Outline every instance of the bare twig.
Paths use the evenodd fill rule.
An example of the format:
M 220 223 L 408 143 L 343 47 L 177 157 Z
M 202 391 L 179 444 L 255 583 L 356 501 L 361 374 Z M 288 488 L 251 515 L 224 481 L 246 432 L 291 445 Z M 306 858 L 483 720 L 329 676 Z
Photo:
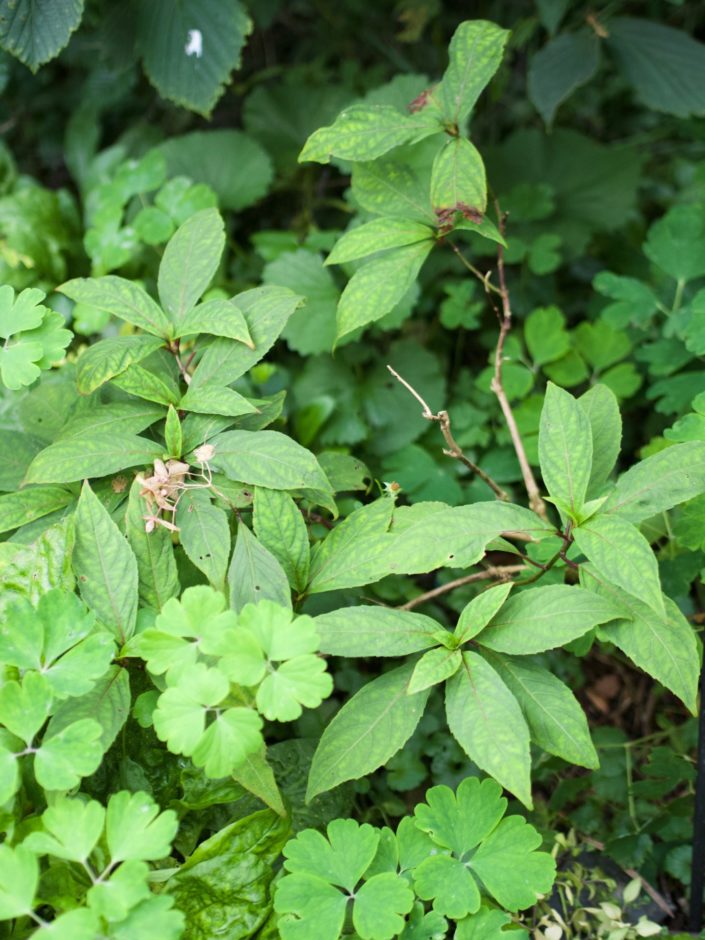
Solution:
M 402 605 L 397 609 L 406 610 L 411 610 L 427 601 L 435 598 L 465 585 L 485 580 L 495 579 L 501 581 L 509 581 L 512 575 L 526 570 L 524 565 L 489 566 L 486 570 L 456 579 L 424 593 Z
M 191 383 L 191 376 L 188 371 L 188 367 L 193 357 L 192 355 L 185 366 L 180 357 L 180 339 L 175 339 L 169 344 L 168 349 L 174 356 L 181 375 L 187 385 Z
M 505 341 L 512 327 L 512 314 L 510 297 L 506 282 L 503 248 L 500 244 L 498 248 L 498 275 L 502 305 L 502 314 L 500 318 L 500 333 L 495 351 L 494 372 L 491 387 L 499 402 L 508 428 L 521 470 L 531 509 L 546 521 L 547 511 L 525 451 L 522 439 L 502 383 L 502 371 Z M 504 218 L 497 204 L 500 233 L 504 233 Z
M 635 869 L 622 867 L 622 869 L 630 878 L 639 880 L 644 890 L 651 898 L 658 907 L 669 917 L 673 917 L 675 912 L 672 907 L 664 897 L 648 882 Z M 584 834 L 579 837 L 586 843 L 592 846 L 600 851 L 604 851 L 605 844 Z
M 493 292 L 501 295 L 500 289 L 490 282 L 492 272 L 488 271 L 484 274 L 467 260 L 458 247 L 452 242 L 448 241 L 447 243 L 451 248 L 464 266 L 482 283 L 484 290 L 488 293 Z
M 434 413 L 427 403 L 418 392 L 389 365 L 386 365 L 389 371 L 413 396 L 420 404 L 422 408 L 422 415 L 426 420 L 437 421 L 447 446 L 443 453 L 458 460 L 487 484 L 495 494 L 497 498 L 503 501 L 509 501 L 510 497 L 490 476 L 464 454 L 452 435 L 449 414 L 444 410 Z

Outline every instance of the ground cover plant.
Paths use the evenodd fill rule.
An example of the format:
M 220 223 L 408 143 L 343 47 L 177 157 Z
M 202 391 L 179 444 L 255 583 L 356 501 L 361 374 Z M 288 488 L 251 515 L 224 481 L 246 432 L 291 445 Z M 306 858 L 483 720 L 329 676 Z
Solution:
M 699 935 L 702 906 L 697 754 L 705 550 L 705 189 L 703 12 L 697 3 L 481 3 L 469 14 L 439 0 L 387 4 L 135 2 L 120 12 L 103 2 L 0 2 L 0 82 L 6 103 L 0 178 L 0 937 L 197 938 L 546 940 Z

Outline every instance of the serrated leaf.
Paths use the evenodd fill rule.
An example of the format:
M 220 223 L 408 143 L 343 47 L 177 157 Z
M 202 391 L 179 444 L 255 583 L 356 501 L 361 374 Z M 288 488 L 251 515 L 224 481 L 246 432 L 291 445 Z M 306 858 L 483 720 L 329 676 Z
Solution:
M 209 115 L 230 79 L 231 72 L 239 66 L 242 47 L 252 27 L 251 21 L 239 1 L 224 5 L 217 0 L 181 0 L 176 7 L 168 0 L 152 0 L 140 6 L 137 37 L 147 75 L 162 96 L 205 116 Z
M 193 309 L 210 284 L 219 265 L 225 244 L 224 222 L 217 209 L 205 209 L 196 213 L 182 224 L 166 246 L 159 268 L 158 283 L 159 295 L 165 311 L 176 328 L 181 329 L 187 316 Z
M 413 694 L 438 684 L 453 675 L 462 666 L 462 657 L 460 651 L 456 649 L 453 650 L 442 648 L 428 650 L 416 663 L 409 685 L 408 694 Z
M 594 626 L 619 616 L 619 609 L 606 597 L 599 597 L 579 587 L 559 584 L 536 587 L 515 595 L 507 601 L 489 624 L 477 637 L 477 642 L 491 650 L 519 655 L 526 655 L 562 646 L 583 635 Z
M 310 489 L 330 490 L 330 485 L 313 454 L 282 433 L 273 431 L 230 431 L 219 435 L 210 441 L 216 452 L 210 462 L 213 467 L 223 472 L 228 478 L 239 482 L 281 490 Z
M 597 572 L 630 594 L 643 600 L 658 613 L 664 613 L 664 602 L 662 594 L 657 561 L 646 538 L 642 535 L 638 528 L 619 516 L 601 513 L 572 530 L 575 544 L 593 565 Z
M 114 434 L 139 434 L 164 416 L 164 409 L 153 404 L 136 400 L 104 403 L 97 394 L 89 399 L 91 406 L 80 410 L 64 424 L 58 436 L 59 441 L 71 437 L 82 441 L 93 434 L 107 432 Z
M 544 404 L 541 414 L 539 434 L 539 456 L 542 476 L 551 496 L 562 499 L 574 513 L 579 511 L 585 500 L 592 464 L 592 434 L 589 419 L 571 394 L 549 382 L 547 386 Z
M 278 561 L 258 540 L 250 531 L 244 523 L 239 522 L 235 546 L 228 571 L 228 579 L 230 602 L 232 608 L 238 611 L 250 603 L 256 603 L 264 599 L 272 600 L 285 607 L 291 607 L 291 590 L 286 574 Z
M 364 209 L 375 214 L 400 218 L 406 221 L 412 220 L 434 226 L 437 221 L 431 205 L 429 184 L 431 168 L 415 165 L 412 159 L 406 161 L 393 155 L 389 158 L 353 165 L 352 192 L 357 203 Z M 408 147 L 404 152 L 404 157 L 409 156 Z
M 558 107 L 573 94 L 575 90 L 590 81 L 598 70 L 600 59 L 600 40 L 592 29 L 584 28 L 576 32 L 564 33 L 552 39 L 532 57 L 528 73 L 528 95 L 546 124 L 551 125 Z
M 475 209 L 484 214 L 487 204 L 487 182 L 484 164 L 481 156 L 475 147 L 467 138 L 459 137 L 449 140 L 436 156 L 433 164 L 431 180 L 431 201 L 435 211 L 450 209 L 462 210 Z
M 429 689 L 409 696 L 407 690 L 413 668 L 413 662 L 386 673 L 366 685 L 346 702 L 323 732 L 311 766 L 307 794 L 307 801 L 347 780 L 360 778 L 381 766 L 403 746 L 413 733 L 424 711 Z
M 3 0 L 0 4 L 0 45 L 19 59 L 34 72 L 43 64 L 56 56 L 68 42 L 71 35 L 81 22 L 84 6 L 83 0 Z
M 259 411 L 251 401 L 231 388 L 209 385 L 195 388 L 191 384 L 179 404 L 179 409 L 198 414 L 221 415 L 227 417 L 235 417 L 248 414 L 255 414 Z
M 179 540 L 187 556 L 215 588 L 224 589 L 226 572 L 230 555 L 230 530 L 226 513 L 212 503 L 209 494 L 203 490 L 187 490 L 181 494 L 175 519 L 176 524 L 179 528 Z
M 499 584 L 479 594 L 465 606 L 461 612 L 454 634 L 454 639 L 457 644 L 462 644 L 482 631 L 497 613 L 506 600 L 513 585 L 511 581 L 504 584 Z
M 118 376 L 113 377 L 112 381 L 113 385 L 132 395 L 167 406 L 179 404 L 180 392 L 175 382 L 171 382 L 168 375 L 157 376 L 154 372 L 139 365 L 132 365 Z
M 434 234 L 433 229 L 421 223 L 405 219 L 383 218 L 370 221 L 349 230 L 338 240 L 326 260 L 325 265 L 341 264 L 366 257 L 377 252 L 410 245 L 418 242 L 432 239 Z
M 287 493 L 258 486 L 255 490 L 253 523 L 256 536 L 264 546 L 281 564 L 293 589 L 301 593 L 305 589 L 308 579 L 310 561 L 309 538 L 303 515 L 294 501 Z
M 161 309 L 139 284 L 122 277 L 109 275 L 99 278 L 75 278 L 63 284 L 56 289 L 78 303 L 86 304 L 117 317 L 152 334 L 163 338 L 171 335 L 172 325 Z
M 200 304 L 189 311 L 181 322 L 176 331 L 176 336 L 182 337 L 187 335 L 204 333 L 216 336 L 226 337 L 243 343 L 253 350 L 254 346 L 244 314 L 233 301 L 224 299 L 214 299 Z
M 58 441 L 41 451 L 29 466 L 24 483 L 53 483 L 76 482 L 88 478 L 105 476 L 133 466 L 149 464 L 163 455 L 163 445 L 136 435 L 101 432 L 86 438 L 79 450 L 73 438 Z
M 233 771 L 233 778 L 245 789 L 256 796 L 280 816 L 285 818 L 287 814 L 278 785 L 271 767 L 267 760 L 265 749 L 249 754 L 245 758 Z
M 163 345 L 163 339 L 142 333 L 142 335 L 120 336 L 102 340 L 83 351 L 77 362 L 77 386 L 81 394 L 88 395 L 113 378 L 126 371 L 129 367 L 142 361 Z
M 146 532 L 145 526 L 146 504 L 140 495 L 141 483 L 136 479 L 131 486 L 125 520 L 125 527 L 128 541 L 137 561 L 139 599 L 142 603 L 159 611 L 167 600 L 179 594 L 179 582 L 171 536 L 167 529 L 157 525 L 152 532 Z
M 597 495 L 607 480 L 617 460 L 621 448 L 622 422 L 618 402 L 614 394 L 606 385 L 598 384 L 593 386 L 577 400 L 579 404 L 587 416 L 590 423 L 592 438 L 592 467 L 587 494 L 589 498 Z
M 431 618 L 417 613 L 369 605 L 345 607 L 317 616 L 315 621 L 320 637 L 319 648 L 322 653 L 338 656 L 401 656 L 425 650 L 438 644 L 437 635 L 443 628 Z
M 493 23 L 480 20 L 461 22 L 452 37 L 449 48 L 449 64 L 436 94 L 442 106 L 445 118 L 459 126 L 471 112 L 480 94 L 489 82 L 498 68 L 502 59 L 504 48 L 510 34 Z
M 462 667 L 448 680 L 446 687 L 446 712 L 449 729 L 468 756 L 483 770 L 489 774 L 530 808 L 532 804 L 530 778 L 531 760 L 529 746 L 529 731 L 517 701 L 496 672 L 480 655 L 464 651 Z
M 7 532 L 31 522 L 67 506 L 75 499 L 74 495 L 67 490 L 57 486 L 37 486 L 11 493 L 0 495 L 0 532 Z

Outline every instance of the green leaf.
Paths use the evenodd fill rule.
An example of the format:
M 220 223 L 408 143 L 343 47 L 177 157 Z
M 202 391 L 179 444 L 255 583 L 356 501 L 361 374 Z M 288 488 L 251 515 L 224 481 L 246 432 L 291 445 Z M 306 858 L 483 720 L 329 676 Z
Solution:
M 177 459 L 181 456 L 183 447 L 183 436 L 181 424 L 178 413 L 173 405 L 169 405 L 165 422 L 164 432 L 166 453 L 171 457 Z
M 404 917 L 413 907 L 414 895 L 405 879 L 394 873 L 388 872 L 375 875 L 366 881 L 357 891 L 354 902 L 352 918 L 355 929 L 362 940 L 389 940 L 398 935 L 404 924 Z
M 571 344 L 569 335 L 565 329 L 565 317 L 557 306 L 538 307 L 530 313 L 526 320 L 524 328 L 524 337 L 533 361 L 536 365 L 543 365 L 554 362 L 569 352 Z
M 106 276 L 99 278 L 75 278 L 63 284 L 56 289 L 78 303 L 86 304 L 119 318 L 150 333 L 163 338 L 170 336 L 172 325 L 161 309 L 138 283 L 118 276 Z
M 190 930 L 198 937 L 239 935 L 243 938 L 254 935 L 267 918 L 271 909 L 271 886 L 280 854 L 290 830 L 290 822 L 270 810 L 263 810 L 238 820 L 222 829 L 200 844 L 167 883 L 167 889 L 177 905 L 186 915 Z
M 326 672 L 326 664 L 324 660 L 314 655 L 302 655 L 284 663 L 264 678 L 257 692 L 256 699 L 257 708 L 265 718 L 282 722 L 295 720 L 301 716 L 304 707 L 316 708 L 331 694 L 333 687 L 332 677 Z
M 519 703 L 528 724 L 532 740 L 549 753 L 557 755 L 568 762 L 593 769 L 599 767 L 599 760 L 591 739 L 586 717 L 580 705 L 567 686 L 547 670 L 529 660 L 491 654 L 488 659 Z
M 356 329 L 378 320 L 395 307 L 415 281 L 422 265 L 433 246 L 433 241 L 424 241 L 416 244 L 390 250 L 381 257 L 373 259 L 357 270 L 346 286 L 341 296 L 337 313 L 337 340 Z
M 255 414 L 259 411 L 253 403 L 235 390 L 225 387 L 208 386 L 195 388 L 191 384 L 179 404 L 179 409 L 194 413 L 207 414 L 216 414 L 228 417 L 235 417 L 247 414 Z
M 619 611 L 607 597 L 600 597 L 579 587 L 559 584 L 531 588 L 510 598 L 490 623 L 477 637 L 477 642 L 492 650 L 519 655 L 526 655 L 562 646 L 585 634 L 597 624 L 602 623 L 619 616 Z
M 549 381 L 541 415 L 539 434 L 539 456 L 542 476 L 551 496 L 562 500 L 568 505 L 573 513 L 577 513 L 584 504 L 592 465 L 592 434 L 589 419 L 573 396 Z
M 531 761 L 529 746 L 529 730 L 517 701 L 494 669 L 480 656 L 473 652 L 464 652 L 462 667 L 448 681 L 446 688 L 446 712 L 449 729 L 468 756 L 483 770 L 516 796 L 528 807 L 532 806 L 530 778 Z
M 531 907 L 539 895 L 548 893 L 553 885 L 556 869 L 554 859 L 547 853 L 534 851 L 543 843 L 540 833 L 521 816 L 513 816 L 503 819 L 495 830 L 480 845 L 472 860 L 472 869 L 479 876 L 490 895 L 511 912 Z M 517 869 L 523 873 L 521 878 L 516 877 Z
M 163 455 L 163 446 L 156 442 L 131 434 L 118 434 L 107 432 L 99 432 L 84 439 L 81 448 L 77 448 L 75 439 L 70 438 L 56 442 L 40 452 L 29 466 L 24 483 L 53 483 L 76 482 L 88 478 L 105 476 L 136 465 L 150 464 Z
M 409 696 L 408 686 L 413 668 L 413 662 L 385 673 L 365 686 L 347 701 L 323 732 L 311 766 L 306 802 L 347 780 L 360 778 L 380 767 L 401 748 L 412 735 L 424 711 L 429 689 Z
M 650 456 L 636 464 L 620 477 L 614 489 L 602 508 L 603 513 L 618 514 L 631 522 L 638 523 L 702 493 L 705 489 L 705 442 L 691 441 L 673 446 Z
M 459 137 L 449 140 L 438 153 L 433 164 L 431 180 L 431 201 L 435 211 L 450 209 L 465 211 L 472 209 L 484 213 L 487 205 L 487 185 L 485 168 L 482 158 L 476 148 L 467 138 Z
M 529 940 L 529 934 L 524 930 L 512 930 L 506 931 L 502 928 L 512 924 L 511 917 L 502 911 L 482 907 L 477 913 L 465 918 L 457 924 L 455 940 Z
M 502 60 L 504 47 L 511 33 L 490 22 L 479 20 L 461 22 L 452 37 L 449 48 L 449 63 L 436 95 L 441 103 L 445 118 L 453 124 L 460 125 L 471 112 L 480 94 L 496 72 Z
M 205 209 L 196 213 L 180 226 L 167 245 L 159 267 L 158 290 L 162 304 L 171 321 L 178 330 L 182 330 L 185 319 L 208 288 L 219 265 L 225 244 L 224 222 L 217 209 Z
M 618 515 L 607 515 L 602 512 L 574 529 L 573 536 L 577 547 L 592 563 L 598 573 L 630 594 L 644 600 L 655 612 L 663 614 L 664 606 L 657 561 L 647 540 L 636 527 Z
M 673 278 L 685 282 L 705 275 L 705 214 L 700 206 L 686 205 L 676 205 L 649 228 L 648 237 L 643 247 L 643 251 L 650 260 Z
M 43 831 L 32 831 L 23 844 L 39 854 L 49 854 L 62 859 L 78 862 L 86 862 L 93 851 L 102 833 L 106 810 L 98 802 L 91 800 L 85 803 L 80 800 L 73 800 L 64 798 L 47 808 L 42 815 Z
M 171 535 L 164 527 L 156 526 L 152 532 L 147 533 L 145 527 L 146 504 L 140 494 L 142 486 L 139 480 L 135 480 L 131 486 L 125 520 L 127 538 L 137 562 L 139 599 L 144 605 L 160 610 L 168 599 L 179 594 L 179 583 Z
M 264 547 L 243 522 L 239 522 L 236 541 L 228 573 L 228 581 L 230 592 L 230 606 L 238 611 L 248 604 L 267 599 L 286 607 L 291 607 L 291 589 L 285 572 L 276 558 Z
M 138 599 L 138 576 L 137 561 L 129 543 L 112 520 L 108 512 L 85 481 L 76 512 L 76 543 L 73 556 L 73 564 L 82 597 L 101 622 L 123 643 L 132 635 L 136 622 Z
M 466 642 L 482 631 L 497 613 L 506 600 L 513 585 L 511 581 L 504 584 L 500 584 L 482 592 L 470 601 L 463 609 L 458 620 L 453 640 L 459 645 Z
M 77 362 L 77 386 L 81 394 L 88 395 L 113 378 L 124 372 L 131 366 L 142 361 L 163 345 L 163 341 L 158 337 L 144 335 L 120 336 L 102 340 L 84 350 Z
M 27 672 L 20 683 L 14 680 L 8 680 L 0 689 L 0 721 L 10 732 L 29 744 L 45 722 L 50 710 L 52 696 L 49 684 L 39 672 Z
M 481 897 L 477 883 L 466 865 L 456 858 L 443 854 L 437 854 L 423 861 L 414 871 L 414 887 L 418 896 L 425 900 L 433 900 L 433 909 L 453 919 L 459 919 L 479 909 Z
M 414 115 L 405 115 L 390 105 L 353 105 L 340 113 L 333 124 L 316 130 L 308 139 L 298 158 L 299 162 L 312 161 L 327 164 L 331 157 L 355 161 L 370 161 L 407 142 L 420 140 L 429 135 L 441 131 L 440 123 L 429 121 L 423 124 Z
M 394 156 L 369 163 L 354 164 L 352 179 L 352 191 L 356 202 L 365 210 L 380 215 L 398 217 L 407 222 L 412 220 L 434 226 L 437 221 L 431 205 L 429 184 L 430 170 L 423 166 L 417 166 L 408 147 L 404 152 L 404 158 Z
M 45 734 L 40 747 L 35 754 L 34 769 L 37 781 L 45 790 L 69 790 L 77 786 L 82 778 L 93 773 L 99 767 L 103 754 L 101 743 L 102 727 L 92 718 L 83 718 L 51 735 Z
M 37 890 L 39 879 L 39 863 L 34 853 L 21 844 L 14 848 L 5 843 L 0 846 L 0 918 L 5 921 L 29 915 L 33 911 L 35 894 Z
M 179 527 L 179 540 L 187 556 L 215 588 L 223 591 L 230 552 L 230 529 L 226 513 L 211 502 L 210 495 L 204 490 L 186 490 L 181 494 L 174 523 Z
M 327 839 L 323 834 L 312 829 L 305 829 L 284 847 L 284 866 L 288 873 L 310 875 L 339 886 L 348 892 L 352 892 L 372 863 L 378 848 L 380 836 L 379 832 L 367 823 L 360 824 L 352 819 L 333 819 L 326 827 Z
M 0 46 L 15 56 L 34 72 L 43 64 L 56 56 L 67 44 L 71 35 L 79 26 L 82 18 L 84 6 L 83 0 L 8 0 L 3 0 L 0 4 Z
M 409 611 L 369 605 L 345 607 L 317 616 L 315 621 L 320 637 L 319 648 L 321 652 L 329 655 L 354 657 L 383 656 L 401 656 L 425 650 L 437 645 L 437 635 L 443 628 L 429 617 Z
M 610 50 L 614 54 L 625 77 L 633 86 L 640 100 L 651 108 L 681 117 L 702 116 L 705 111 L 705 93 L 702 88 L 705 77 L 705 47 L 685 32 L 652 21 L 630 17 L 617 17 L 610 20 L 609 33 L 606 42 Z
M 598 384 L 593 386 L 577 400 L 579 404 L 587 416 L 590 423 L 592 438 L 592 467 L 587 494 L 590 498 L 596 496 L 603 487 L 616 463 L 621 448 L 622 422 L 618 402 L 614 394 L 606 385 Z
M 456 649 L 452 650 L 443 648 L 437 648 L 426 652 L 416 663 L 408 688 L 408 694 L 413 694 L 438 684 L 453 675 L 462 666 L 462 657 L 460 651 Z
M 575 90 L 590 81 L 597 72 L 600 60 L 600 41 L 592 29 L 584 28 L 572 33 L 564 33 L 551 40 L 532 57 L 528 73 L 528 95 L 546 124 L 551 125 L 559 105 L 573 94 Z
M 110 926 L 112 936 L 111 940 L 151 940 L 153 936 L 158 936 L 164 940 L 179 940 L 183 935 L 185 924 L 184 916 L 181 911 L 172 910 L 173 900 L 170 896 L 153 896 L 133 908 L 125 919 Z M 75 940 L 75 937 L 66 937 L 61 940 Z
M 607 271 L 601 271 L 593 280 L 593 286 L 595 290 L 614 301 L 602 309 L 600 317 L 614 329 L 621 329 L 629 325 L 642 325 L 647 323 L 657 310 L 658 299 L 650 286 L 634 278 L 620 276 Z
M 51 735 L 67 727 L 82 718 L 94 718 L 100 725 L 102 730 L 100 744 L 103 752 L 107 752 L 127 720 L 131 706 L 130 683 L 127 670 L 116 665 L 111 667 L 89 692 L 79 697 L 65 700 L 56 707 L 47 727 L 47 734 Z
M 294 501 L 287 493 L 258 486 L 255 491 L 253 523 L 256 535 L 261 544 L 278 560 L 284 570 L 293 589 L 302 594 L 308 581 L 310 557 L 308 532 L 302 513 Z
M 147 881 L 149 869 L 144 862 L 130 861 L 124 863 L 105 880 L 94 884 L 87 893 L 86 900 L 91 910 L 106 920 L 113 922 L 124 920 L 132 909 L 152 896 Z
M 282 433 L 273 431 L 230 431 L 219 435 L 209 441 L 216 451 L 210 464 L 234 481 L 280 490 L 318 489 L 330 492 L 332 488 L 313 454 Z
M 338 240 L 326 260 L 325 265 L 341 264 L 366 257 L 377 252 L 405 246 L 432 239 L 434 234 L 433 229 L 424 224 L 405 219 L 383 218 L 370 221 L 349 230 Z
M 180 0 L 176 7 L 168 0 L 154 0 L 140 6 L 137 27 L 137 40 L 147 75 L 162 96 L 207 117 L 224 91 L 233 70 L 239 66 L 242 47 L 253 25 L 239 1 L 224 6 L 217 0 Z
M 137 365 L 132 365 L 118 376 L 113 377 L 112 384 L 128 393 L 166 406 L 178 404 L 181 396 L 178 386 L 168 374 L 157 375 L 152 371 Z
M 61 428 L 59 439 L 63 440 L 69 437 L 82 440 L 98 432 L 139 434 L 164 416 L 164 409 L 148 402 L 131 400 L 119 402 L 103 403 L 99 394 L 89 398 L 85 408 L 78 410 Z
M 0 495 L 0 532 L 7 532 L 20 527 L 69 505 L 74 499 L 74 495 L 67 490 L 57 486 L 37 486 L 14 492 Z
M 287 817 L 287 812 L 282 797 L 271 767 L 266 758 L 266 748 L 259 752 L 255 752 L 246 756 L 243 762 L 234 769 L 232 774 L 235 781 L 248 791 L 256 796 L 277 813 L 280 817 Z
M 216 336 L 226 337 L 243 343 L 250 348 L 254 350 L 254 344 L 251 338 L 248 325 L 243 312 L 236 305 L 233 301 L 224 299 L 214 299 L 200 304 L 189 311 L 182 320 L 176 331 L 178 337 L 204 333 Z
M 156 861 L 169 855 L 172 841 L 178 829 L 177 815 L 171 810 L 160 812 L 159 807 L 146 792 L 129 792 L 124 790 L 112 795 L 108 801 L 105 827 L 107 844 L 112 863 L 133 860 Z
M 600 628 L 600 634 L 620 648 L 633 662 L 680 698 L 691 712 L 695 715 L 700 657 L 699 646 L 692 627 L 672 600 L 665 597 L 665 612 L 659 614 L 641 600 L 623 591 L 587 566 L 581 566 L 581 580 L 598 595 L 609 598 L 622 612 L 622 617 Z

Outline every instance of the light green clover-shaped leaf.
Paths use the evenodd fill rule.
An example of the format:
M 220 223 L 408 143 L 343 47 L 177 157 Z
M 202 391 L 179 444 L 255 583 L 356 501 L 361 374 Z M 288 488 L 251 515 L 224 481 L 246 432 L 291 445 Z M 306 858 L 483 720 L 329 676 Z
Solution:
M 23 844 L 39 854 L 49 854 L 62 859 L 78 862 L 85 862 L 95 847 L 102 832 L 105 818 L 105 808 L 96 801 L 83 802 L 77 799 L 63 799 L 46 809 L 42 815 L 43 831 L 32 832 L 25 840 Z
M 63 318 L 41 304 L 45 296 L 44 292 L 36 288 L 26 288 L 16 298 L 13 287 L 5 285 L 0 288 L 0 338 L 5 341 L 0 347 L 0 376 L 7 387 L 15 390 L 31 384 L 38 376 L 42 368 L 47 367 L 60 358 L 71 339 L 71 332 L 62 328 Z
M 244 607 L 239 616 L 239 623 L 253 634 L 260 644 L 268 659 L 275 661 L 290 660 L 297 656 L 318 651 L 319 636 L 312 617 L 305 616 L 293 617 L 291 611 L 270 600 L 263 600 L 256 604 L 249 604 Z
M 16 754 L 13 750 L 0 744 L 0 804 L 4 803 L 12 797 L 19 787 L 19 773 L 18 760 Z M 0 731 L 1 736 L 12 737 L 6 732 Z
M 4 843 L 0 848 L 0 920 L 10 920 L 27 915 L 31 912 L 39 878 L 39 868 L 36 856 L 22 844 L 13 848 Z
M 157 938 L 161 940 L 179 940 L 183 935 L 185 920 L 183 913 L 173 909 L 174 899 L 167 895 L 151 896 L 132 909 L 126 918 L 118 923 L 112 925 L 110 934 L 111 940 L 153 940 Z
M 332 678 L 326 670 L 326 662 L 313 654 L 306 654 L 283 663 L 263 680 L 256 694 L 256 703 L 259 710 L 268 720 L 293 721 L 302 714 L 302 706 L 316 708 L 333 690 Z
M 456 940 L 529 940 L 529 933 L 524 930 L 514 930 L 506 931 L 502 928 L 511 924 L 511 918 L 502 911 L 483 907 L 476 913 L 464 919 L 457 924 L 455 936 Z
M 375 857 L 380 837 L 379 831 L 368 824 L 359 824 L 353 819 L 335 819 L 329 823 L 326 830 L 328 839 L 318 831 L 311 829 L 302 830 L 295 839 L 288 842 L 282 851 L 285 857 L 284 866 L 289 873 L 304 873 L 315 876 L 352 892 Z
M 177 816 L 172 810 L 160 811 L 158 806 L 148 794 L 140 791 L 133 793 L 121 791 L 110 797 L 107 808 L 106 819 L 106 839 L 112 863 L 132 860 L 143 861 L 152 861 L 162 859 L 169 854 L 172 841 L 178 828 Z
M 460 783 L 455 793 L 446 786 L 435 786 L 426 793 L 426 801 L 415 808 L 415 822 L 417 827 L 428 834 L 435 843 L 454 852 L 459 857 L 473 849 L 495 828 L 506 811 L 507 801 L 502 795 L 501 787 L 494 780 L 486 779 L 481 782 L 478 778 L 468 777 Z
M 36 288 L 28 288 L 24 290 L 15 298 L 15 291 L 11 286 L 5 285 L 0 288 L 0 338 L 7 339 L 14 334 L 30 330 L 40 326 L 48 309 L 40 304 L 45 298 L 44 292 Z
M 152 627 L 135 636 L 128 644 L 127 651 L 145 659 L 151 672 L 158 675 L 171 670 L 181 670 L 196 663 L 199 652 L 209 655 L 226 652 L 227 646 L 226 637 L 237 624 L 237 616 L 233 611 L 227 610 L 224 595 L 209 586 L 199 585 L 185 590 L 179 600 L 171 598 L 166 602 Z
M 480 907 L 481 897 L 478 885 L 470 871 L 462 861 L 445 854 L 439 854 L 424 860 L 414 873 L 414 886 L 419 897 L 425 900 L 433 900 L 433 909 L 453 919 L 459 919 L 477 911 Z
M 23 678 L 21 683 L 14 680 L 7 681 L 0 689 L 0 722 L 11 732 L 28 744 L 30 743 L 48 717 L 52 698 L 51 689 L 46 679 L 37 672 L 28 672 Z
M 403 916 L 411 910 L 414 902 L 414 895 L 405 879 L 393 873 L 381 873 L 364 882 L 356 893 L 353 908 L 353 925 L 362 939 L 386 940 L 398 935 L 404 924 Z
M 86 908 L 77 908 L 61 915 L 32 934 L 33 940 L 92 940 L 101 935 L 101 926 L 98 916 L 92 911 Z
M 447 934 L 447 920 L 435 910 L 425 913 L 423 904 L 417 902 L 414 907 L 400 936 L 400 940 L 443 940 Z
M 149 897 L 151 893 L 147 880 L 149 868 L 144 861 L 130 860 L 119 866 L 107 881 L 102 881 L 94 885 L 87 893 L 87 905 L 97 914 L 110 922 L 117 922 L 123 920 L 133 908 Z
M 103 730 L 100 724 L 92 718 L 85 718 L 74 722 L 50 737 L 45 737 L 35 756 L 34 768 L 37 781 L 44 788 L 50 790 L 69 790 L 78 784 L 81 778 L 92 774 L 99 766 L 103 753 L 101 741 Z
M 154 727 L 160 739 L 166 742 L 171 751 L 188 756 L 192 755 L 204 732 L 207 714 L 224 700 L 230 690 L 230 684 L 222 672 L 199 663 L 180 671 L 178 676 L 159 698 L 158 704 L 153 716 Z
M 208 777 L 220 778 L 228 775 L 251 754 L 259 750 L 264 744 L 261 732 L 262 720 L 255 710 L 247 707 L 234 707 L 221 712 L 207 728 L 193 752 L 192 757 L 195 766 L 203 768 Z
M 42 351 L 41 358 L 35 362 L 40 369 L 47 369 L 63 360 L 66 348 L 74 337 L 71 331 L 65 328 L 65 322 L 63 316 L 59 313 L 49 310 L 40 326 L 30 331 L 22 333 L 21 340 L 25 343 L 38 343 Z

